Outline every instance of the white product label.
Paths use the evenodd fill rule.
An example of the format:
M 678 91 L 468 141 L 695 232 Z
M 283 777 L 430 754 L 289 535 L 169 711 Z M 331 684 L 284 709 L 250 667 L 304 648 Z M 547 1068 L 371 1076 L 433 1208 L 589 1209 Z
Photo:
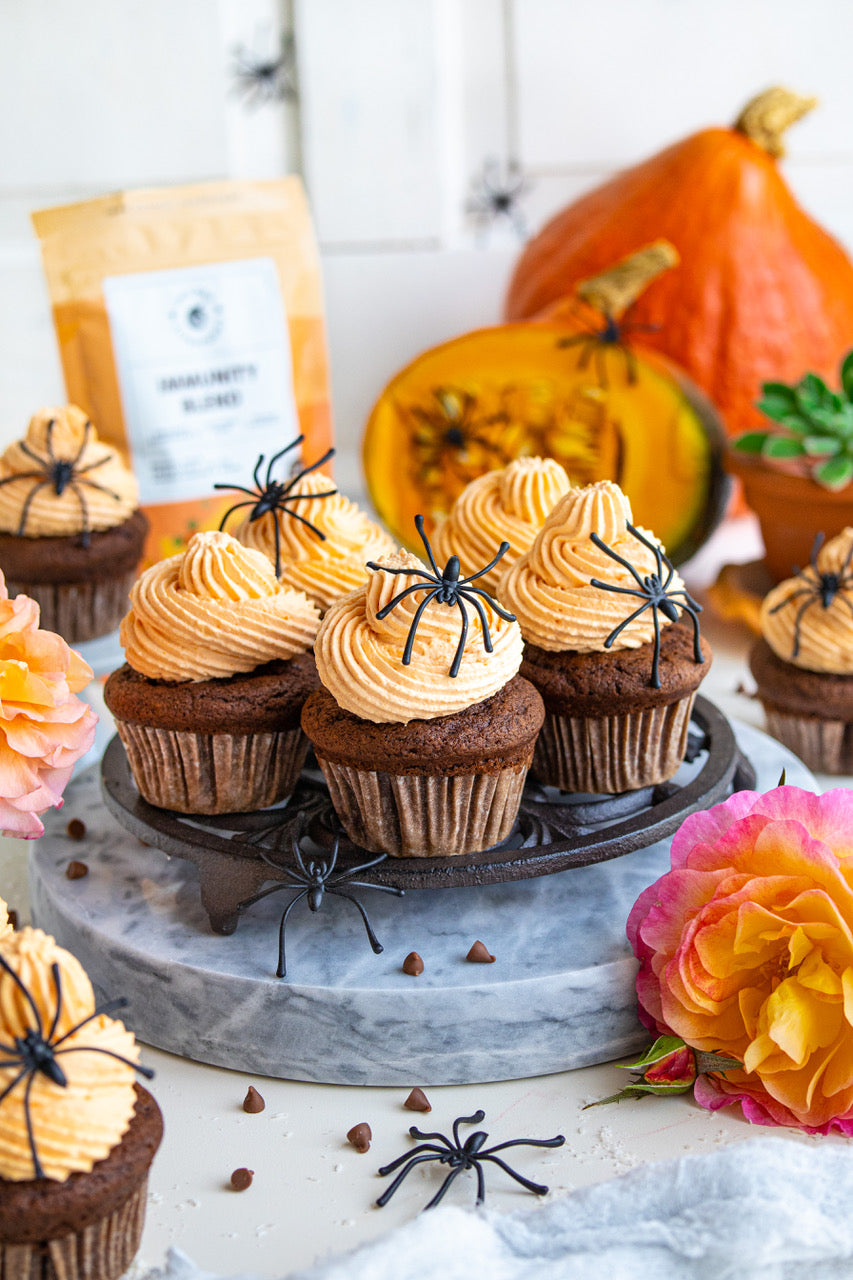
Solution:
M 258 258 L 104 278 L 103 287 L 116 363 L 128 442 L 143 504 L 175 502 L 209 496 L 214 482 L 247 484 L 258 453 L 273 454 L 298 435 L 290 342 L 277 272 L 272 259 Z

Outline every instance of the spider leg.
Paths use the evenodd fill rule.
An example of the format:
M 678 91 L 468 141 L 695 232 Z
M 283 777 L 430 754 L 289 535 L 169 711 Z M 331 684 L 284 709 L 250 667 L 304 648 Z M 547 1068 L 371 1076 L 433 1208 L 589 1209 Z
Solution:
M 481 1123 L 485 1117 L 485 1112 L 481 1109 L 469 1117 L 457 1117 L 453 1123 L 452 1128 L 455 1144 L 459 1147 L 463 1146 L 459 1134 L 459 1126 L 463 1123 L 468 1125 Z
M 460 596 L 457 596 L 456 601 L 462 616 L 462 623 L 459 640 L 453 660 L 449 672 L 450 677 L 455 678 L 460 668 L 469 627 L 467 613 L 464 602 Z
M 545 1140 L 525 1139 L 513 1140 L 498 1144 L 479 1153 L 478 1158 L 482 1158 L 503 1150 L 520 1145 L 550 1148 L 560 1147 L 565 1144 L 565 1136 L 558 1135 L 554 1138 Z
M 247 493 L 256 503 L 260 495 L 259 492 L 240 485 L 224 483 L 215 483 L 212 487 L 216 490 L 232 490 Z M 250 505 L 247 503 L 243 503 L 239 505 Z M 259 484 L 258 488 L 260 491 L 261 487 Z
M 631 588 L 619 587 L 614 584 L 606 583 L 598 579 L 590 579 L 590 585 L 613 592 L 631 595 L 640 598 L 648 599 L 645 590 L 641 591 Z
M 18 1075 L 0 1094 L 0 1103 L 1 1105 L 6 1098 L 29 1072 L 29 1068 L 24 1068 Z
M 411 1160 L 413 1156 L 417 1156 L 422 1152 L 434 1153 L 429 1158 L 442 1157 L 446 1156 L 448 1152 L 432 1143 L 421 1143 L 386 1165 L 379 1168 L 378 1172 L 380 1176 L 386 1176 Z M 443 1136 L 441 1135 L 425 1135 L 429 1136 Z
M 594 349 L 594 359 L 600 386 L 603 389 L 608 389 L 608 383 L 606 361 L 606 348 L 602 342 L 596 341 Z
M 362 918 L 367 933 L 368 939 L 374 954 L 381 954 L 384 950 L 384 948 L 378 939 L 370 923 L 364 907 L 355 897 L 345 891 L 328 885 L 327 890 L 330 894 L 335 894 L 351 902 L 358 910 Z
M 477 1192 L 476 1205 L 484 1204 L 485 1198 L 485 1182 L 484 1173 L 479 1158 L 473 1163 L 477 1178 Z
M 276 462 L 283 456 L 292 449 L 298 447 L 305 439 L 304 433 L 301 433 L 291 442 L 285 446 L 271 458 L 267 469 L 266 480 L 266 487 L 270 487 L 272 470 Z M 258 466 L 259 466 L 264 458 L 260 458 Z
M 496 1164 L 500 1167 L 512 1178 L 528 1190 L 538 1195 L 546 1195 L 549 1189 L 546 1185 L 536 1183 L 526 1178 L 512 1169 L 505 1161 L 494 1155 L 480 1153 L 477 1159 L 484 1160 L 488 1160 Z
M 32 471 L 30 472 L 18 473 L 0 479 L 0 486 L 4 486 L 14 481 L 26 479 L 38 479 L 45 475 L 43 471 Z
M 377 613 L 377 619 L 382 620 L 405 598 L 418 590 L 426 590 L 433 585 L 428 582 L 423 582 L 411 585 L 399 593 L 385 606 Z M 410 575 L 411 569 L 404 569 L 399 571 Z M 378 569 L 385 568 L 382 566 L 374 566 Z M 436 592 L 439 588 L 437 586 L 434 589 Z M 392 569 L 388 572 L 394 572 Z
M 380 1175 L 385 1176 L 399 1166 L 402 1161 L 409 1161 L 390 1185 L 376 1201 L 377 1206 L 384 1207 L 412 1169 L 417 1165 L 436 1159 L 436 1156 L 431 1154 L 421 1155 L 415 1153 L 423 1148 L 417 1147 L 413 1152 L 409 1153 L 403 1158 L 379 1169 Z
M 698 664 L 704 663 L 704 657 L 701 650 L 699 624 L 697 613 L 690 605 L 683 605 L 681 609 L 689 615 L 693 623 L 694 639 L 694 661 Z
M 417 608 L 413 617 L 409 630 L 401 661 L 403 665 L 409 665 L 411 661 L 416 632 L 420 619 L 427 606 L 438 594 L 440 588 L 436 587 L 429 591 Z M 378 618 L 382 614 L 377 614 Z
M 844 595 L 839 591 L 834 598 L 845 605 L 853 615 L 853 603 Z
M 275 560 L 274 567 L 276 579 L 279 579 L 281 575 L 281 531 L 277 511 L 272 511 L 273 520 L 274 542 Z M 250 515 L 250 523 L 252 518 Z
M 52 1043 L 61 1014 L 62 1000 L 61 976 L 58 964 L 55 961 L 51 966 L 51 974 L 53 978 L 56 1001 L 54 1015 L 46 1038 L 48 1043 Z M 72 1028 L 72 1031 L 77 1028 Z
M 597 533 L 593 532 L 590 536 L 591 541 L 601 550 L 605 552 L 609 557 L 619 563 L 628 570 L 641 588 L 645 590 L 645 586 L 637 571 L 630 562 L 604 543 Z M 650 544 L 646 543 L 650 550 Z
M 660 626 L 657 606 L 652 606 L 652 617 L 654 628 L 654 648 L 652 670 L 651 683 L 653 688 L 657 689 L 661 688 L 659 674 L 660 642 L 661 642 L 660 631 Z
M 110 1050 L 94 1046 L 74 1046 L 55 1051 L 54 1057 L 75 1053 L 98 1053 L 109 1057 L 131 1068 L 148 1079 L 152 1079 L 155 1073 L 152 1069 L 144 1067 L 121 1055 Z
M 461 1173 L 465 1170 L 466 1165 L 459 1165 L 450 1170 L 438 1191 L 424 1207 L 425 1210 L 431 1209 L 439 1204 L 455 1179 Z
M 317 470 L 321 467 L 335 455 L 335 448 L 330 448 L 323 456 L 298 473 L 292 478 L 287 487 L 287 491 L 305 476 Z M 319 495 L 310 495 L 313 496 L 321 496 Z
M 287 499 L 284 499 L 279 509 L 286 512 L 287 515 L 305 525 L 322 540 L 326 541 L 326 535 L 317 528 L 311 521 L 285 506 Z M 323 495 L 307 495 L 310 496 L 325 496 Z
M 279 891 L 287 889 L 294 886 L 285 882 L 281 882 L 270 887 L 264 889 L 237 904 L 237 910 L 241 911 L 249 908 L 265 898 Z
M 504 608 L 487 592 L 481 588 L 477 587 L 470 587 L 466 585 L 460 593 L 465 599 L 471 593 L 482 596 L 497 613 L 507 621 L 512 621 L 516 620 L 515 616 Z
M 35 1021 L 35 1029 L 43 1038 L 44 1026 L 39 1009 L 31 993 L 15 971 L 0 954 L 0 968 L 11 977 L 12 981 L 18 988 L 31 1008 Z
M 254 501 L 243 501 L 234 505 L 226 511 L 221 520 L 219 528 L 221 532 L 224 528 L 225 524 L 232 513 L 236 510 L 249 506 L 255 505 Z M 218 486 L 214 485 L 214 488 L 219 487 L 225 488 L 231 486 Z
M 678 607 L 684 609 L 688 606 L 693 609 L 697 614 L 704 611 L 703 606 L 690 595 L 688 591 L 685 589 L 669 592 L 667 597 L 668 599 L 678 601 L 680 596 L 684 598 L 686 604 L 678 603 Z
M 810 565 L 818 574 L 817 557 L 825 539 L 825 533 L 820 530 L 815 536 L 810 555 Z
M 807 595 L 817 599 L 815 590 L 811 587 L 803 587 L 792 593 L 769 611 L 771 616 L 779 612 L 795 600 Z
M 20 441 L 19 446 L 26 455 L 39 464 L 42 469 L 41 475 L 49 468 L 49 464 L 55 461 L 51 452 L 48 449 L 48 456 L 47 460 L 41 457 L 32 449 L 27 445 L 26 441 Z
M 49 481 L 45 480 L 33 487 L 27 497 L 23 505 L 17 532 L 19 537 L 23 535 L 31 503 L 38 492 L 49 485 Z
M 376 884 L 370 882 L 352 881 L 345 881 L 349 887 L 364 888 L 391 893 L 397 896 L 405 896 L 405 890 L 396 887 Z M 332 892 L 334 887 L 329 886 L 327 891 Z M 337 878 L 336 883 L 340 883 L 342 878 Z
M 442 573 L 437 565 L 429 542 L 424 532 L 424 518 L 422 514 L 415 515 L 415 522 L 416 528 L 427 553 L 432 568 L 437 578 L 442 578 Z
M 117 502 L 121 501 L 120 497 L 115 491 L 85 477 L 78 481 L 76 480 L 69 481 L 69 486 L 73 488 L 78 484 L 84 484 L 100 492 L 105 493 Z
M 91 470 L 99 468 L 112 460 L 113 454 L 108 454 L 103 457 L 93 462 L 82 468 L 76 469 L 77 476 L 83 476 L 89 473 Z M 72 464 L 76 465 L 76 458 Z
M 568 348 L 579 344 L 588 342 L 590 337 L 595 335 L 595 330 L 590 326 L 584 325 L 586 333 L 581 333 L 569 338 L 562 338 L 558 339 L 556 344 L 559 349 Z
M 843 579 L 847 572 L 853 559 L 853 541 L 851 541 L 850 547 L 843 563 L 838 578 Z
M 606 648 L 610 648 L 619 635 L 631 622 L 642 614 L 646 609 L 651 608 L 656 613 L 654 606 L 650 600 L 646 599 L 643 605 L 634 611 L 615 628 L 606 639 L 604 643 Z
M 473 574 L 459 580 L 459 586 L 467 585 L 482 576 L 495 566 L 500 559 L 504 556 L 509 549 L 509 542 L 502 541 L 495 556 L 489 564 Z
M 32 1122 L 30 1102 L 30 1095 L 35 1077 L 32 1073 L 26 1084 L 23 1105 L 28 1140 L 33 1163 L 34 1174 L 36 1178 L 44 1178 L 44 1171 L 38 1156 Z
M 410 568 L 406 567 L 397 568 L 388 566 L 380 565 L 375 562 L 371 561 L 366 563 L 366 567 L 374 570 L 396 575 L 409 575 L 413 572 Z
M 801 636 L 800 629 L 802 620 L 811 605 L 817 601 L 813 598 L 805 601 L 799 608 L 795 618 L 793 631 L 794 633 L 794 642 L 792 650 L 792 658 L 799 657 Z
M 376 858 L 345 871 L 338 873 L 337 880 L 342 882 L 351 876 L 373 867 L 387 860 L 387 854 L 379 854 Z
M 92 424 L 90 420 L 87 420 L 84 427 L 84 431 L 82 441 L 77 453 L 71 461 L 72 468 L 76 467 L 77 463 L 82 456 L 90 440 L 92 429 Z M 103 459 L 104 462 L 109 460 L 110 455 Z M 91 465 L 101 465 L 100 462 Z M 89 466 L 87 470 L 92 469 Z
M 279 930 L 279 958 L 276 976 L 280 978 L 286 977 L 285 935 L 287 920 L 291 910 L 297 903 L 308 895 L 308 889 L 306 888 L 296 895 L 286 907 L 281 919 Z
M 317 493 L 292 493 L 287 491 L 283 500 L 287 502 L 303 499 L 306 500 L 314 500 L 336 495 L 340 492 L 336 489 L 324 491 Z M 294 478 L 293 483 L 302 478 L 301 475 Z
M 76 496 L 80 505 L 81 516 L 83 524 L 81 534 L 82 544 L 84 547 L 89 545 L 90 539 L 90 535 L 88 509 L 83 493 L 78 484 L 72 480 L 68 486 Z
M 616 345 L 623 354 L 625 360 L 627 377 L 629 385 L 635 385 L 638 377 L 638 373 L 636 357 L 633 351 L 624 343 L 621 342 Z
M 488 624 L 488 619 L 481 603 L 473 594 L 468 599 L 468 603 L 474 608 L 478 615 L 481 623 L 485 652 L 493 653 L 493 645 Z M 459 601 L 462 598 L 460 594 Z

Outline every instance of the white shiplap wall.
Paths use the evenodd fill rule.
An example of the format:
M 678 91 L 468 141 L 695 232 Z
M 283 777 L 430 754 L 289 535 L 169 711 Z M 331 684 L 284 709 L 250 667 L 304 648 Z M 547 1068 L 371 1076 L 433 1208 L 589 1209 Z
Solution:
M 502 167 L 518 159 L 530 184 L 522 209 L 531 230 L 564 202 L 612 172 L 705 123 L 727 123 L 755 91 L 777 81 L 821 98 L 821 107 L 792 130 L 786 174 L 805 206 L 853 248 L 853 79 L 848 68 L 853 39 L 853 2 L 844 0 L 650 0 L 143 0 L 2 0 L 0 15 L 0 443 L 18 434 L 33 407 L 62 393 L 38 254 L 26 218 L 29 209 L 123 186 L 230 176 L 270 176 L 303 166 L 323 253 L 336 413 L 340 444 L 354 449 L 372 400 L 392 373 L 424 346 L 498 317 L 504 285 L 519 243 L 510 225 L 479 228 L 465 212 L 473 178 L 490 158 Z M 238 48 L 260 57 L 274 56 L 284 27 L 295 31 L 300 102 L 248 106 L 232 79 Z

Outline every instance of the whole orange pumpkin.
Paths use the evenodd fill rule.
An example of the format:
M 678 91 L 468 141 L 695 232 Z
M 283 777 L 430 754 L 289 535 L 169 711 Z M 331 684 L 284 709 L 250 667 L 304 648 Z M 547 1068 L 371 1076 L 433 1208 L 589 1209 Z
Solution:
M 717 405 L 732 435 L 763 420 L 754 405 L 764 381 L 795 381 L 810 369 L 829 379 L 853 341 L 853 265 L 842 247 L 800 208 L 777 168 L 783 131 L 815 103 L 782 89 L 771 89 L 749 103 L 733 127 L 704 129 L 608 181 L 556 215 L 525 248 L 512 279 L 506 304 L 507 319 L 529 318 L 572 291 L 579 280 L 597 273 L 641 242 L 662 236 L 674 244 L 683 265 L 657 279 L 631 309 L 632 321 L 661 326 L 644 337 L 644 345 L 655 347 L 678 363 Z

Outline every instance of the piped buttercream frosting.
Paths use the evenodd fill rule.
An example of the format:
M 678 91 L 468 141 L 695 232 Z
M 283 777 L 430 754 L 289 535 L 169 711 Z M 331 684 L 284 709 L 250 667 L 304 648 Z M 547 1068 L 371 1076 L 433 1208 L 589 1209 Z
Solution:
M 763 637 L 779 658 L 805 670 L 824 674 L 853 675 L 853 573 L 849 563 L 853 546 L 853 527 L 848 527 L 821 547 L 815 558 L 816 568 L 810 564 L 797 575 L 778 584 L 763 600 L 760 622 Z M 824 607 L 822 593 L 822 575 L 830 575 L 829 587 L 839 586 L 827 594 L 828 603 Z

